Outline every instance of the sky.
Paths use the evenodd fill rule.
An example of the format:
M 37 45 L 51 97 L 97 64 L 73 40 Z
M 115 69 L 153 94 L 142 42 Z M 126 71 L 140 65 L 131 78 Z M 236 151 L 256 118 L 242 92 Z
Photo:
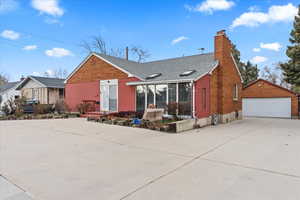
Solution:
M 85 40 L 89 40 L 94 36 L 101 36 L 113 48 L 122 48 L 135 45 L 148 50 L 151 55 L 147 61 L 198 54 L 200 53 L 199 48 L 205 48 L 205 52 L 213 52 L 214 42 L 213 38 L 217 31 L 225 29 L 229 37 L 241 52 L 242 61 L 250 60 L 262 69 L 265 65 L 272 67 L 274 63 L 287 60 L 285 53 L 287 45 L 289 45 L 289 34 L 292 28 L 293 19 L 297 12 L 299 0 L 153 0 L 149 1 L 131 0 L 0 0 L 0 72 L 8 75 L 11 81 L 19 80 L 21 76 L 36 75 L 42 75 L 47 70 L 51 75 L 55 70 L 64 69 L 71 73 L 87 55 L 86 51 L 80 47 L 80 43 Z

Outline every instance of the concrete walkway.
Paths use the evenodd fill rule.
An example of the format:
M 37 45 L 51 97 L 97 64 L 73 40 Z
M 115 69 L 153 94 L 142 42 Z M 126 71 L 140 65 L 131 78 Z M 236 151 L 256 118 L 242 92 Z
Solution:
M 32 200 L 32 198 L 23 190 L 16 185 L 15 185 L 2 176 L 0 174 L 0 200 Z
M 161 199 L 180 200 L 184 199 L 227 200 L 300 200 L 300 161 L 299 157 L 300 147 L 300 120 L 266 119 L 247 119 L 229 124 L 200 129 L 177 135 L 161 133 L 148 130 L 99 124 L 78 119 L 60 120 L 0 122 L 0 173 L 14 184 L 31 194 L 34 200 L 58 200 L 117 199 L 154 200 Z

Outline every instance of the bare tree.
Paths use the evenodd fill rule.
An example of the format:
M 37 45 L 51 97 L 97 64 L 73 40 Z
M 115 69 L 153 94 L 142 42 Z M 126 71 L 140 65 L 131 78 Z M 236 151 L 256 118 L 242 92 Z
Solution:
M 93 36 L 90 41 L 87 41 L 85 40 L 80 43 L 80 47 L 89 53 L 94 52 L 100 53 L 101 54 L 108 55 L 116 57 L 124 58 L 125 57 L 124 52 L 125 54 L 125 49 L 123 48 L 109 48 L 106 41 L 100 36 Z M 137 62 L 142 62 L 146 60 L 146 58 L 150 57 L 150 55 L 148 51 L 137 46 L 133 46 L 130 50 L 131 54 L 135 57 Z
M 53 77 L 56 78 L 65 79 L 68 75 L 68 73 L 66 69 L 59 68 L 55 70 L 54 69 Z
M 280 63 L 275 63 L 277 64 L 273 64 L 273 68 L 271 68 L 267 66 L 264 67 L 261 73 L 261 77 L 275 84 L 277 84 L 283 87 L 290 89 L 291 86 L 284 80 L 284 76 L 280 67 Z
M 2 73 L 0 73 L 0 85 L 2 85 L 8 82 L 8 76 Z
M 137 57 L 137 62 L 139 62 L 140 63 L 145 61 L 146 59 L 150 57 L 150 53 L 148 52 L 149 51 L 137 46 L 133 46 L 131 49 L 132 54 Z

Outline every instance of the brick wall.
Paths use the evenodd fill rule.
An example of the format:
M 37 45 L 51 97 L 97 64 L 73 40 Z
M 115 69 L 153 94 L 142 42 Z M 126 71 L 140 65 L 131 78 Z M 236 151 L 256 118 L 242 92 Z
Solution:
M 297 116 L 299 115 L 298 110 L 298 97 L 293 93 L 287 90 L 268 82 L 264 80 L 259 80 L 245 88 L 244 89 L 242 93 L 242 97 L 245 98 L 278 98 L 291 97 L 292 103 L 292 116 Z
M 67 81 L 68 84 L 79 83 L 85 83 L 100 80 L 118 79 L 127 78 L 128 76 L 127 74 L 112 66 L 104 61 L 93 55 L 84 63 L 84 67 L 81 67 L 78 71 L 73 74 L 71 78 Z
M 214 112 L 216 108 L 219 114 L 226 114 L 242 110 L 242 101 L 241 96 L 242 88 L 242 84 L 239 73 L 232 58 L 231 54 L 232 46 L 231 42 L 226 35 L 224 31 L 219 31 L 215 37 L 215 57 L 219 62 L 219 66 L 212 74 L 211 84 L 212 90 L 212 98 L 213 103 L 211 112 Z M 233 100 L 234 87 L 236 83 L 238 86 L 238 100 Z

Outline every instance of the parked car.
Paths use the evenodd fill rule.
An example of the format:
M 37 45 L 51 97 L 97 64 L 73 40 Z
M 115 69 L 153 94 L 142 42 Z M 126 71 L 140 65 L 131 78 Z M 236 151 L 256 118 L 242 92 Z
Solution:
M 27 114 L 31 114 L 34 113 L 34 105 L 36 105 L 40 103 L 36 100 L 27 100 L 29 101 L 25 101 L 27 102 L 23 105 L 22 106 L 23 113 Z

